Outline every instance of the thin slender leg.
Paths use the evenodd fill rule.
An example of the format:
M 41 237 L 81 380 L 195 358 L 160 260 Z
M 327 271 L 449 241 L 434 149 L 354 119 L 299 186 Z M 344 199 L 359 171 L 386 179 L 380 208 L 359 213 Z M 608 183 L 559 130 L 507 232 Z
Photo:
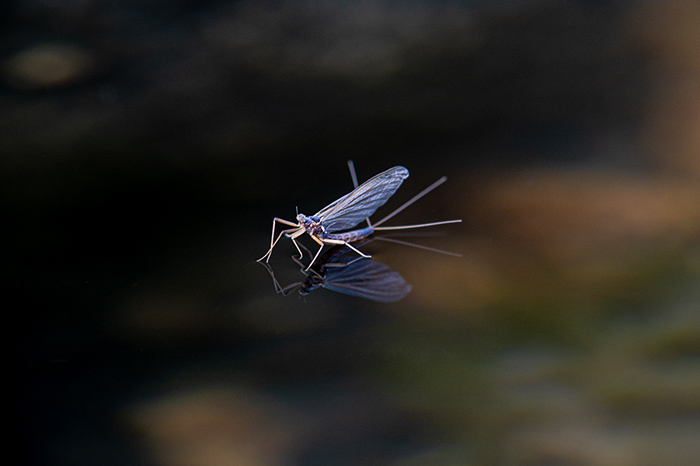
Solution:
M 321 239 L 311 236 L 315 241 L 321 245 L 321 246 L 312 260 L 305 270 L 308 271 L 315 262 L 319 255 L 325 244 L 334 245 L 344 245 L 358 254 L 363 258 L 371 258 L 371 255 L 365 254 L 356 248 L 346 241 L 339 240 L 325 239 Z
M 292 232 L 296 232 L 302 227 L 297 223 L 290 222 L 276 217 L 273 220 L 272 231 L 270 243 L 270 248 L 264 256 L 257 260 L 258 263 L 265 259 L 267 263 L 276 244 L 282 236 L 282 235 L 291 233 Z M 273 240 L 275 237 L 275 231 L 276 223 L 279 223 L 295 227 L 292 229 L 284 230 Z
M 314 236 L 311 236 L 313 240 L 317 242 L 320 246 L 317 252 L 310 263 L 309 264 L 304 271 L 308 271 L 312 266 L 320 254 L 324 246 L 324 241 Z
M 301 263 L 300 259 L 304 256 L 301 255 L 301 250 L 300 252 L 300 256 L 298 257 L 291 256 L 294 261 L 303 269 L 305 266 Z M 298 245 L 302 248 L 310 255 L 311 255 L 311 251 L 305 246 L 301 243 L 298 243 Z
M 297 249 L 299 253 L 299 258 L 300 260 L 303 256 L 303 254 L 295 238 L 297 237 L 293 235 L 290 235 L 289 237 Z
M 349 248 L 357 253 L 364 258 L 371 258 L 371 255 L 369 255 L 365 254 L 358 249 L 351 245 L 351 244 L 347 242 L 343 242 L 343 244 Z

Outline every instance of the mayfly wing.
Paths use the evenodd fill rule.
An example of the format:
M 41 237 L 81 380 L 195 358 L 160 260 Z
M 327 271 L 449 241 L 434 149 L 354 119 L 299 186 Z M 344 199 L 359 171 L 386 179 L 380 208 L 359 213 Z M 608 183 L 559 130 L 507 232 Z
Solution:
M 349 264 L 345 267 L 327 268 L 322 286 L 327 289 L 349 295 L 386 303 L 395 302 L 404 298 L 412 289 L 411 285 L 406 282 L 402 276 L 389 267 L 379 262 L 369 259 L 363 259 Z
M 327 206 L 316 214 L 322 221 L 326 231 L 330 232 L 346 230 L 353 227 L 370 216 L 392 196 L 409 175 L 408 169 L 401 166 L 396 166 L 377 175 L 367 181 L 351 192 Z

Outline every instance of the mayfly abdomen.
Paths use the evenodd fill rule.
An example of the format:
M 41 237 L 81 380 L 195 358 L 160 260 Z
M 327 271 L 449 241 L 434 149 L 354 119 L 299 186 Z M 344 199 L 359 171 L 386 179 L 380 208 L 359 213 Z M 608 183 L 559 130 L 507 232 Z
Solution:
M 349 242 L 355 242 L 365 238 L 373 234 L 374 230 L 373 226 L 368 226 L 364 228 L 342 233 L 326 233 L 326 238 L 329 239 L 342 241 Z

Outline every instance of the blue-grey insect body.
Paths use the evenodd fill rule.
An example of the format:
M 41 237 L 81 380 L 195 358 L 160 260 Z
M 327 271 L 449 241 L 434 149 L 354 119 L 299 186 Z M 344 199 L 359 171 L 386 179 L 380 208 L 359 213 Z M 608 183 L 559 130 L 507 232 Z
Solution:
M 409 175 L 408 169 L 401 166 L 396 166 L 377 175 L 319 211 L 310 217 L 300 213 L 296 216 L 297 223 L 274 217 L 269 251 L 257 261 L 268 261 L 277 242 L 283 235 L 290 238 L 301 256 L 303 255 L 295 239 L 306 233 L 321 246 L 307 268 L 311 267 L 319 255 L 324 245 L 345 245 L 363 257 L 370 257 L 349 244 L 367 237 L 379 229 L 400 229 L 421 227 L 460 222 L 462 220 L 455 220 L 408 226 L 378 228 L 378 226 L 446 180 L 445 176 L 374 225 L 369 223 L 369 217 L 391 197 Z M 275 238 L 275 228 L 277 223 L 294 227 L 283 231 Z M 348 231 L 363 220 L 367 220 L 368 226 L 364 228 Z

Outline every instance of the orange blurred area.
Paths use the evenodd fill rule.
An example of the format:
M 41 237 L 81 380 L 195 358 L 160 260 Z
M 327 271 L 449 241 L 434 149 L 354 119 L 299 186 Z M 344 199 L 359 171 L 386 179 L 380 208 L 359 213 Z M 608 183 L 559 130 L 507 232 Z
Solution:
M 258 466 L 283 463 L 291 447 L 303 437 L 304 431 L 309 429 L 297 414 L 273 399 L 263 399 L 249 392 L 226 385 L 219 387 L 198 387 L 191 391 L 174 392 L 170 396 L 130 407 L 124 417 L 125 427 L 135 430 L 153 462 L 157 464 L 225 466 L 229 465 Z

